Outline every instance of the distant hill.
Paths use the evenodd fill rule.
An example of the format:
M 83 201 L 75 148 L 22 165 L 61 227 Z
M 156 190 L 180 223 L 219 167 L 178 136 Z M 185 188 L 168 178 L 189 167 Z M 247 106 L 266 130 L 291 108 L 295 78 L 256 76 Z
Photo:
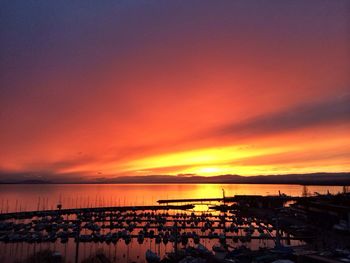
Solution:
M 350 173 L 312 173 L 308 174 L 297 174 L 275 175 L 244 176 L 227 174 L 229 175 L 222 175 L 206 177 L 194 175 L 182 176 L 157 175 L 141 176 L 131 176 L 117 177 L 110 179 L 106 179 L 99 181 L 106 183 L 204 183 L 227 184 L 297 184 L 320 185 L 350 185 Z
M 0 181 L 0 184 L 6 184 L 10 183 L 15 184 L 40 184 L 69 183 L 82 184 L 86 183 L 99 184 L 104 184 L 108 183 L 113 184 L 135 184 L 139 183 L 160 184 L 189 184 L 200 183 L 223 184 L 283 184 L 328 185 L 350 185 L 350 172 L 345 172 L 343 173 L 319 173 L 297 174 L 273 175 L 244 176 L 227 174 L 227 175 L 208 176 L 210 177 L 194 175 L 179 175 L 175 176 L 167 175 L 128 176 L 115 177 L 111 178 L 97 178 L 90 180 L 85 180 L 81 179 L 77 180 L 72 179 L 70 180 L 57 178 L 50 180 L 39 180 L 35 179 L 31 180 L 17 180 L 12 177 L 12 180 L 4 180 Z

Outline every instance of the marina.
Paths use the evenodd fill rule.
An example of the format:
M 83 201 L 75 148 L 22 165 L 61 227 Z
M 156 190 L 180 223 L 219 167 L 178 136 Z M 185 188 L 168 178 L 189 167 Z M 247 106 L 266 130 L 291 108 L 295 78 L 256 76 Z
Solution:
M 345 263 L 350 261 L 350 29 L 350 0 L 315 0 L 311 1 L 245 0 L 224 1 L 200 0 L 173 1 L 145 0 L 91 1 L 1 0 L 0 61 L 1 77 L 0 116 L 0 263 Z
M 29 247 L 48 246 L 58 246 L 71 247 L 69 257 L 71 262 L 82 262 L 87 245 L 92 244 L 103 248 L 94 250 L 107 257 L 105 262 L 160 262 L 179 262 L 187 257 L 211 259 L 209 262 L 227 262 L 232 259 L 239 263 L 239 251 L 244 250 L 247 259 L 272 256 L 277 259 L 295 260 L 308 254 L 314 255 L 322 242 L 322 251 L 348 248 L 349 243 L 350 197 L 348 193 L 305 196 L 289 196 L 280 193 L 274 196 L 248 195 L 239 195 L 227 197 L 223 194 L 222 198 L 170 199 L 157 201 L 158 205 L 138 206 L 121 206 L 74 208 L 64 209 L 60 203 L 55 210 L 30 211 L 6 213 L 0 214 L 0 246 L 25 246 Z M 328 217 L 326 230 L 324 224 L 314 221 L 311 225 L 309 220 L 318 216 Z M 133 246 L 138 246 L 139 252 L 135 259 L 128 251 Z M 118 260 L 117 250 L 123 251 Z M 323 239 L 328 234 L 328 243 Z M 64 256 L 58 251 L 55 256 Z M 111 255 L 111 248 L 115 255 Z M 309 254 L 304 252 L 311 250 Z

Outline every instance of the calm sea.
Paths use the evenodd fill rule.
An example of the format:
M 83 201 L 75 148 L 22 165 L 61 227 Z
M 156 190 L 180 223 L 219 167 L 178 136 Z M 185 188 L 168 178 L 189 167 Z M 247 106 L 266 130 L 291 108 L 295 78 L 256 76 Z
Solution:
M 48 184 L 38 185 L 19 184 L 15 185 L 0 185 L 0 211 L 3 212 L 41 210 L 52 209 L 56 209 L 57 204 L 61 203 L 64 208 L 91 207 L 106 206 L 155 205 L 157 200 L 162 199 L 197 198 L 201 198 L 222 197 L 222 189 L 224 189 L 226 196 L 241 195 L 276 195 L 280 192 L 292 196 L 300 196 L 303 191 L 303 186 L 297 185 L 272 185 L 250 184 L 148 184 Z M 307 189 L 310 194 L 319 193 L 337 193 L 342 191 L 342 186 L 308 186 Z
M 275 195 L 279 192 L 294 196 L 300 196 L 305 189 L 298 185 L 250 185 L 240 184 L 236 185 L 218 184 L 169 184 L 165 185 L 159 184 L 154 185 L 146 184 L 111 184 L 93 185 L 89 184 L 73 185 L 66 184 L 58 185 L 51 184 L 49 185 L 0 185 L 0 209 L 2 213 L 14 211 L 22 211 L 55 209 L 58 203 L 62 204 L 64 208 L 105 206 L 154 205 L 158 199 L 199 198 L 221 197 L 224 188 L 226 196 L 241 195 Z M 135 238 L 128 246 L 123 240 L 119 240 L 117 244 L 95 243 L 81 243 L 79 249 L 79 263 L 93 255 L 98 251 L 102 251 L 112 262 L 145 262 L 145 251 L 150 248 L 162 257 L 168 252 L 173 251 L 173 244 L 157 244 L 151 239 L 145 239 L 144 244 L 138 244 Z M 48 249 L 59 253 L 65 258 L 65 262 L 74 262 L 77 254 L 75 241 L 71 239 L 65 244 L 58 241 L 53 243 L 0 243 L 0 262 L 27 262 L 28 258 L 40 251 Z M 310 186 L 306 188 L 311 195 L 315 192 L 322 193 L 337 193 L 342 191 L 342 187 L 334 186 Z M 271 247 L 275 245 L 272 240 L 254 240 L 243 245 L 255 250 L 260 247 Z M 209 249 L 218 241 L 204 239 L 200 242 Z M 290 245 L 299 245 L 300 241 L 293 241 Z M 234 244 L 230 245 L 238 246 L 242 244 Z M 188 245 L 193 245 L 192 240 Z

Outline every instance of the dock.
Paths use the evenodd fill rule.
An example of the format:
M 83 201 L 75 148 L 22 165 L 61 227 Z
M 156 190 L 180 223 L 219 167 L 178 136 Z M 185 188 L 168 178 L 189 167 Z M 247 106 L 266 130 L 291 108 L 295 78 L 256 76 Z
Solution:
M 238 195 L 231 197 L 158 200 L 158 205 L 142 206 L 123 206 L 101 207 L 72 208 L 64 209 L 59 204 L 55 210 L 17 212 L 0 214 L 0 243 L 27 243 L 31 244 L 52 242 L 58 242 L 62 243 L 75 242 L 77 259 L 79 254 L 79 244 L 92 242 L 97 243 L 116 244 L 121 241 L 127 245 L 132 242 L 143 244 L 145 239 L 153 240 L 156 245 L 172 243 L 176 252 L 181 246 L 185 248 L 191 244 L 197 245 L 206 240 L 213 240 L 223 246 L 243 246 L 254 240 L 266 245 L 271 240 L 277 249 L 294 241 L 309 245 L 323 243 L 327 248 L 327 242 L 334 246 L 340 246 L 349 242 L 350 224 L 350 195 L 346 194 L 303 197 L 293 197 L 281 194 L 276 196 Z M 206 204 L 209 209 L 205 211 L 196 209 L 197 204 Z

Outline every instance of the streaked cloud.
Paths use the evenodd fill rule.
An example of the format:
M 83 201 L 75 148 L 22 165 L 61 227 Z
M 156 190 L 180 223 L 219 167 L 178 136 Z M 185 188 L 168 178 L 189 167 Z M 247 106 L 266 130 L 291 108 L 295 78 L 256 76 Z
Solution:
M 230 135 L 239 137 L 244 136 L 255 136 L 263 134 L 287 132 L 293 132 L 293 130 L 309 128 L 315 126 L 322 126 L 318 128 L 327 128 L 327 126 L 338 124 L 350 123 L 350 94 L 345 94 L 322 101 L 312 102 L 308 102 L 288 108 L 278 112 L 262 115 L 237 123 L 229 124 L 218 128 L 211 133 L 215 136 L 226 135 Z
M 186 1 L 53 1 L 15 0 L 3 2 L 0 12 L 0 142 L 1 147 L 0 164 L 1 178 L 8 174 L 18 177 L 26 174 L 54 178 L 89 178 L 152 174 L 191 174 L 240 173 L 244 175 L 314 171 L 344 171 L 350 168 L 343 158 L 349 152 L 350 104 L 350 59 L 349 30 L 350 2 L 346 0 L 292 1 L 222 1 L 218 2 L 190 0 Z

